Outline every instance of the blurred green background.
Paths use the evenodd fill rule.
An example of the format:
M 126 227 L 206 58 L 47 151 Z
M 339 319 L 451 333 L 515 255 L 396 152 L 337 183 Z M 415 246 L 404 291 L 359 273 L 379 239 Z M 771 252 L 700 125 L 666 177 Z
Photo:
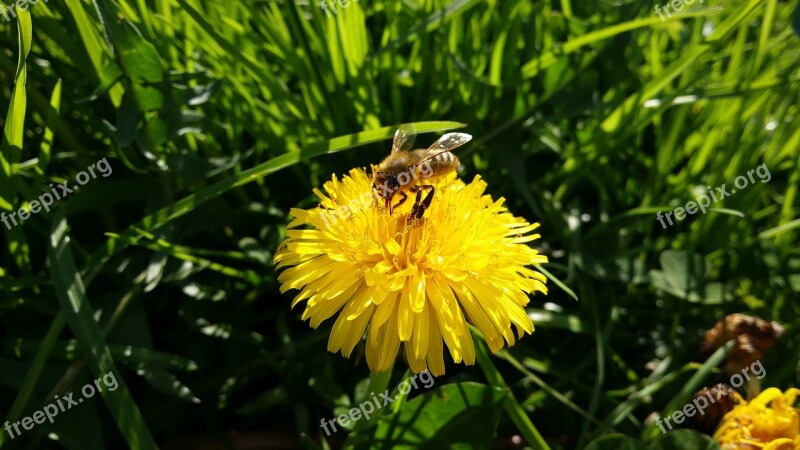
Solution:
M 390 373 L 371 378 L 360 351 L 350 360 L 324 350 L 332 321 L 312 331 L 289 306 L 293 294 L 280 295 L 271 257 L 284 236 L 290 207 L 316 207 L 312 189 L 354 167 L 366 167 L 386 156 L 395 127 L 406 122 L 455 121 L 476 138 L 459 152 L 466 181 L 480 173 L 494 198 L 504 197 L 512 213 L 542 223 L 539 249 L 550 258 L 550 295 L 534 297 L 528 307 L 537 332 L 474 367 L 450 364 L 424 397 L 434 409 L 415 414 L 419 401 L 382 409 L 383 416 L 328 438 L 334 448 L 525 448 L 581 449 L 598 437 L 614 431 L 649 441 L 656 437 L 647 418 L 687 401 L 694 390 L 724 378 L 698 350 L 703 332 L 728 313 L 742 312 L 783 323 L 788 332 L 763 359 L 767 374 L 761 386 L 798 387 L 800 256 L 797 188 L 800 180 L 800 14 L 797 0 L 698 1 L 662 23 L 651 2 L 591 0 L 360 0 L 328 16 L 316 2 L 239 0 L 43 0 L 0 20 L 0 120 L 4 131 L 0 155 L 0 210 L 11 213 L 105 157 L 113 170 L 15 227 L 0 226 L 0 418 L 13 422 L 112 370 L 121 385 L 11 439 L 3 430 L 0 446 L 7 448 L 326 448 L 319 425 L 382 386 L 394 386 L 409 374 L 401 358 Z M 709 188 L 727 184 L 764 163 L 771 176 L 664 230 L 655 215 L 684 205 Z M 464 403 L 436 401 L 445 388 L 465 390 Z M 417 144 L 433 143 L 436 133 L 419 135 Z

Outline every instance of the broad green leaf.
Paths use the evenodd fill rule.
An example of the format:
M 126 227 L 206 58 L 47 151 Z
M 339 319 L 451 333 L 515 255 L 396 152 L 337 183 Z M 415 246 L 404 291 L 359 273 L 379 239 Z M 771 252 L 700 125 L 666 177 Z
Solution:
M 654 271 L 650 274 L 653 286 L 666 291 L 680 298 L 688 299 L 691 293 L 697 291 L 703 284 L 706 270 L 705 266 L 705 262 L 701 256 L 683 251 L 671 250 L 665 250 L 660 256 L 661 271 Z
M 648 446 L 648 450 L 720 450 L 719 444 L 710 437 L 692 430 L 681 429 L 669 432 L 661 436 Z
M 375 427 L 351 435 L 343 448 L 350 450 L 405 450 L 427 449 L 431 450 L 446 449 L 488 449 L 492 441 L 497 423 L 507 394 L 505 390 L 470 382 L 449 384 L 415 398 L 405 403 L 397 413 L 379 418 Z
M 162 83 L 165 77 L 160 56 L 154 45 L 142 39 L 138 32 L 129 21 L 121 18 L 115 18 L 115 23 L 107 27 L 109 31 L 110 39 L 115 46 L 117 58 L 124 72 L 131 84 L 131 90 L 134 94 L 139 111 L 144 112 L 161 109 L 164 103 L 164 95 L 158 88 L 153 86 Z
M 631 437 L 619 434 L 609 434 L 601 437 L 593 441 L 585 447 L 585 450 L 647 450 L 647 447 L 641 442 Z

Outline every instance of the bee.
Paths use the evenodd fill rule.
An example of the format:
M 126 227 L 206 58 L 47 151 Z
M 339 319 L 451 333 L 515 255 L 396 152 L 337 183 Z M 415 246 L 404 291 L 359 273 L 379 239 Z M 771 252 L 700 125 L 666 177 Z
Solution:
M 469 142 L 473 136 L 463 133 L 448 133 L 440 137 L 436 142 L 426 149 L 411 150 L 416 134 L 413 126 L 405 125 L 398 128 L 394 136 L 391 153 L 378 165 L 372 165 L 373 179 L 373 190 L 383 199 L 385 208 L 392 214 L 393 210 L 406 202 L 409 193 L 415 194 L 415 202 L 408 217 L 420 220 L 431 203 L 435 190 L 434 186 L 424 183 L 448 174 L 458 169 L 460 161 L 451 151 Z M 423 190 L 427 192 L 423 199 Z M 395 202 L 396 195 L 400 198 Z
M 741 396 L 731 387 L 724 383 L 720 383 L 709 388 L 705 387 L 694 394 L 692 402 L 698 409 L 699 414 L 696 413 L 692 416 L 688 416 L 684 426 L 708 435 L 712 435 L 721 422 L 723 417 L 742 401 Z M 698 408 L 700 403 L 705 405 L 702 411 Z

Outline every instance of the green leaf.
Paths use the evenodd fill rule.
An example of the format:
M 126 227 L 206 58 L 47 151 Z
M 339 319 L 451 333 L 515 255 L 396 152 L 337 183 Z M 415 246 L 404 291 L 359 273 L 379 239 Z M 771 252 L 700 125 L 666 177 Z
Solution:
M 573 315 L 541 309 L 529 308 L 528 315 L 533 322 L 535 326 L 550 327 L 566 330 L 575 333 L 586 333 L 587 331 L 580 317 Z
M 692 430 L 683 429 L 669 432 L 661 436 L 647 447 L 642 441 L 620 434 L 611 434 L 603 436 L 590 443 L 584 450 L 696 450 L 720 450 L 719 445 L 710 437 Z
M 471 8 L 483 2 L 479 0 L 454 0 L 447 5 L 444 9 L 434 12 L 424 21 L 410 30 L 410 31 L 387 45 L 376 52 L 378 54 L 394 49 L 409 41 L 416 39 L 420 35 L 432 32 L 444 23 L 457 17 L 463 14 Z
M 559 45 L 553 50 L 545 52 L 523 65 L 522 70 L 522 78 L 528 78 L 533 77 L 543 70 L 548 68 L 564 57 L 587 45 L 607 39 L 622 33 L 667 22 L 690 19 L 696 17 L 709 16 L 718 13 L 721 7 L 712 7 L 681 13 L 683 14 L 668 17 L 663 21 L 657 16 L 636 19 L 587 33 Z
M 80 0 L 65 0 L 65 3 L 77 27 L 81 40 L 90 59 L 96 76 L 102 85 L 112 86 L 108 92 L 113 105 L 118 106 L 121 100 L 124 90 L 120 85 L 113 86 L 114 76 L 104 71 L 105 67 L 112 62 L 110 51 L 101 37 L 98 28 L 84 9 L 84 3 Z
M 137 374 L 146 379 L 148 383 L 160 391 L 172 396 L 194 403 L 200 403 L 200 400 L 173 374 L 163 369 L 142 368 L 137 370 Z
M 799 38 L 800 36 L 800 4 L 797 4 L 793 12 L 792 17 L 792 26 L 795 33 Z
M 680 298 L 688 299 L 691 293 L 695 292 L 703 285 L 704 277 L 706 271 L 704 259 L 699 255 L 690 253 L 685 251 L 671 250 L 665 250 L 660 256 L 661 271 L 654 271 L 650 274 L 653 286 L 668 292 Z
M 700 389 L 712 370 L 721 364 L 730 352 L 736 342 L 732 339 L 714 352 L 692 376 L 691 378 L 680 386 L 680 390 L 674 395 L 668 404 L 661 412 L 661 417 L 668 417 L 676 411 L 682 410 L 685 404 L 691 402 L 692 394 Z M 657 425 L 651 423 L 642 434 L 646 438 L 654 436 L 657 432 Z
M 631 95 L 619 106 L 607 116 L 600 126 L 608 133 L 616 132 L 620 127 L 629 123 L 630 116 L 640 109 L 645 100 L 653 97 L 663 90 L 675 79 L 684 73 L 708 52 L 715 48 L 709 43 L 725 40 L 744 20 L 755 8 L 762 4 L 762 0 L 750 0 L 745 6 L 739 9 L 738 13 L 729 17 L 722 23 L 718 25 L 707 39 L 707 43 L 698 44 L 687 47 L 682 53 L 681 57 L 676 60 L 668 67 L 663 69 L 659 75 L 655 77 L 640 89 Z
M 59 313 L 53 321 L 48 330 L 46 335 L 38 347 L 37 352 L 24 378 L 21 386 L 7 416 L 6 421 L 13 423 L 19 420 L 28 403 L 41 376 L 49 355 L 55 344 L 59 334 L 62 331 L 65 324 L 65 314 Z M 1 448 L 8 435 L 5 433 L 0 433 L 0 446 Z M 7 370 L 2 370 L 1 373 L 7 373 Z
M 54 135 L 53 130 L 59 118 L 61 101 L 62 80 L 59 78 L 52 92 L 43 136 L 37 163 L 37 167 L 40 174 L 43 174 L 49 164 Z
M 128 445 L 132 448 L 149 449 L 157 449 L 155 442 L 114 363 L 111 353 L 100 329 L 94 318 L 94 311 L 86 295 L 84 285 L 76 267 L 69 244 L 68 228 L 63 207 L 55 215 L 51 231 L 48 252 L 48 260 L 55 290 L 62 310 L 66 315 L 67 323 L 78 341 L 93 375 L 98 378 L 113 372 L 119 387 L 113 391 L 103 390 L 101 394 Z
M 139 124 L 139 121 L 142 115 L 136 102 L 135 93 L 128 91 L 123 95 L 121 104 L 117 110 L 117 118 L 116 143 L 121 147 L 129 146 L 135 139 Z
M 575 300 L 579 301 L 578 296 L 564 283 L 559 279 L 544 268 L 540 265 L 538 263 L 535 267 L 541 272 L 550 280 Z
M 760 232 L 758 236 L 759 239 L 769 239 L 778 235 L 782 234 L 800 227 L 800 219 L 795 219 L 790 222 L 774 227 L 764 231 Z
M 115 46 L 117 53 L 117 57 L 124 72 L 132 84 L 131 89 L 134 95 L 139 110 L 143 112 L 161 109 L 164 103 L 164 94 L 158 89 L 150 85 L 161 83 L 165 77 L 160 57 L 155 47 L 149 42 L 142 39 L 133 25 L 126 19 L 116 18 L 116 23 L 108 27 L 110 38 Z
M 198 31 L 209 36 L 212 41 L 222 48 L 254 78 L 266 87 L 266 91 L 275 96 L 275 100 L 279 100 L 285 108 L 295 116 L 302 119 L 304 116 L 297 100 L 291 95 L 287 86 L 277 77 L 262 66 L 248 53 L 240 51 L 236 44 L 229 41 L 221 34 L 217 32 L 217 28 L 208 21 L 208 15 L 195 7 L 186 0 L 177 0 L 184 11 L 196 22 Z
M 526 440 L 530 447 L 537 450 L 550 450 L 550 448 L 513 394 L 509 391 L 510 395 L 505 399 L 504 406 L 505 410 Z M 500 373 L 493 363 L 486 344 L 483 337 L 478 330 L 474 326 L 470 325 L 470 330 L 473 335 L 475 346 L 477 360 L 484 374 L 491 385 L 502 389 L 509 390 L 508 385 L 505 381 Z
M 197 365 L 194 361 L 180 356 L 157 351 L 147 348 L 128 345 L 110 344 L 109 348 L 115 360 L 123 363 L 135 370 L 151 367 L 161 367 L 184 371 L 194 371 L 198 369 Z M 78 349 L 78 344 L 76 340 L 50 342 L 45 340 L 19 338 L 6 343 L 7 348 L 20 357 L 24 358 L 44 347 L 50 348 L 52 357 L 57 359 L 74 360 Z
M 164 78 L 164 72 L 159 54 L 155 47 L 149 42 L 141 38 L 128 20 L 120 20 L 115 26 L 108 28 L 112 31 L 113 41 L 117 48 L 118 56 L 125 72 L 131 80 L 137 83 L 160 83 Z
M 108 443 L 104 441 L 102 416 L 106 413 L 99 407 L 102 403 L 97 394 L 83 402 L 77 407 L 71 408 L 57 415 L 51 425 L 47 420 L 38 429 L 38 425 L 33 431 L 46 435 L 54 434 L 57 438 L 58 445 L 70 450 L 102 450 L 109 447 Z M 81 397 L 80 390 L 72 389 L 76 397 Z M 82 381 L 91 382 L 88 377 L 80 380 Z M 47 403 L 56 404 L 51 399 L 47 399 Z
M 620 434 L 609 434 L 599 438 L 587 445 L 584 450 L 647 450 L 647 447 L 642 442 L 630 437 Z
M 683 429 L 669 432 L 661 436 L 648 446 L 648 450 L 720 450 L 719 444 L 710 437 L 692 430 Z
M 17 182 L 16 178 L 17 164 L 21 161 L 25 128 L 25 118 L 27 110 L 27 92 L 26 88 L 27 76 L 26 59 L 31 49 L 32 27 L 30 12 L 18 9 L 17 25 L 18 31 L 18 45 L 19 51 L 14 88 L 11 95 L 11 101 L 3 130 L 2 142 L 0 142 L 0 210 L 10 211 L 16 209 L 14 205 L 17 195 Z M 29 246 L 20 225 L 9 230 L 4 227 L 2 231 L 6 232 L 8 246 L 16 264 L 25 272 L 29 272 L 30 265 Z
M 428 449 L 432 450 L 449 449 L 489 449 L 498 420 L 507 394 L 505 390 L 471 382 L 449 384 L 406 402 L 398 413 L 382 417 L 374 427 L 362 432 L 353 433 L 345 444 L 345 449 L 354 450 Z
M 26 88 L 27 73 L 26 66 L 26 61 L 31 45 L 32 26 L 29 12 L 21 10 L 18 13 L 18 44 L 19 52 L 14 85 L 4 126 L 2 140 L 0 144 L 0 182 L 0 208 L 7 210 L 15 209 L 13 204 L 17 192 L 13 183 L 13 178 L 16 173 L 16 165 L 21 159 L 25 126 L 25 118 L 27 109 Z

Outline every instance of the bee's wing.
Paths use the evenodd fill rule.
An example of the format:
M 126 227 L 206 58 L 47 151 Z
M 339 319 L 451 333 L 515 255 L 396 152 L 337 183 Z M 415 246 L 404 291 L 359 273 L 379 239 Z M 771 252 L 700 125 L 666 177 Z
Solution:
M 445 151 L 450 151 L 467 143 L 472 139 L 471 135 L 464 133 L 448 133 L 442 136 L 427 149 L 429 152 L 438 153 Z
M 413 145 L 416 135 L 416 130 L 414 126 L 410 124 L 404 124 L 399 126 L 394 137 L 392 148 L 392 153 L 397 152 L 409 152 Z
M 447 133 L 441 137 L 433 144 L 429 148 L 425 149 L 423 154 L 419 161 L 414 165 L 417 166 L 426 161 L 431 159 L 440 154 L 446 152 L 451 151 L 467 143 L 472 139 L 471 135 L 464 133 Z

